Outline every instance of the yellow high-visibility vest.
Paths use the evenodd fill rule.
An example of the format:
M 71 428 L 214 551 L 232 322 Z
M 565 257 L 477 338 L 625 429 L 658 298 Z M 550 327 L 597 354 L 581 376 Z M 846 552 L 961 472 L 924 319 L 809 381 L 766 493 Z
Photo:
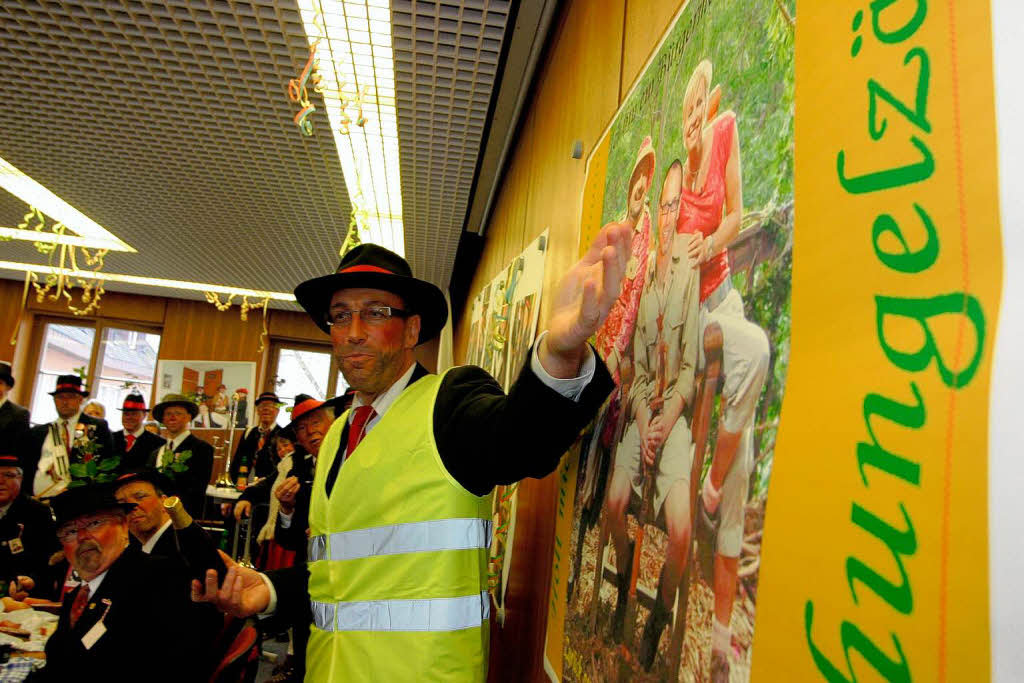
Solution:
M 465 490 L 444 468 L 433 435 L 433 409 L 442 378 L 430 374 L 407 387 L 341 467 L 329 498 L 324 483 L 337 452 L 348 413 L 336 420 L 323 440 L 317 464 L 310 507 L 309 584 L 313 621 L 306 659 L 307 681 L 482 681 L 486 680 L 490 606 L 487 588 L 488 551 L 492 532 L 490 495 L 479 497 Z

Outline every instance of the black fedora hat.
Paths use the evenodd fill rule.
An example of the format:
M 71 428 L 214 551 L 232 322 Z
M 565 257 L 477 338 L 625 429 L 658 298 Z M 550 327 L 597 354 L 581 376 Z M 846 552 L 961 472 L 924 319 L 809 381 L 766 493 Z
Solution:
M 66 489 L 51 500 L 51 506 L 55 514 L 57 527 L 84 515 L 107 510 L 117 510 L 128 512 L 136 507 L 136 503 L 121 503 L 116 500 L 113 488 L 107 484 L 93 484 Z
M 56 384 L 54 391 L 48 392 L 52 397 L 58 393 L 77 393 L 85 397 L 89 396 L 89 392 L 83 386 L 82 378 L 77 375 L 61 375 L 57 377 Z
M 15 467 L 22 468 L 24 467 L 22 459 L 20 456 L 14 453 L 12 448 L 4 448 L 0 450 L 0 467 Z
M 157 489 L 166 492 L 170 489 L 171 481 L 157 469 L 150 467 L 139 467 L 130 469 L 119 476 L 112 483 L 112 487 L 115 492 L 120 488 L 128 484 L 138 482 L 147 482 L 153 485 Z
M 367 243 L 353 248 L 344 255 L 335 273 L 303 282 L 295 290 L 296 298 L 320 329 L 329 334 L 327 315 L 332 295 L 338 290 L 348 288 L 364 288 L 384 290 L 401 296 L 411 313 L 421 316 L 421 325 L 418 343 L 422 343 L 438 335 L 448 318 L 447 304 L 443 293 L 438 287 L 429 282 L 415 278 L 407 261 L 397 254 L 378 245 Z
M 262 392 L 256 400 L 254 404 L 256 406 L 263 402 L 269 401 L 279 405 L 281 402 L 278 396 L 273 392 Z
M 123 412 L 126 411 L 139 411 L 146 412 L 147 410 L 144 397 L 139 394 L 128 394 L 123 400 L 123 405 L 119 410 Z
M 12 368 L 10 363 L 6 362 L 0 362 L 0 381 L 4 381 L 12 389 L 15 385 L 15 380 L 12 374 Z

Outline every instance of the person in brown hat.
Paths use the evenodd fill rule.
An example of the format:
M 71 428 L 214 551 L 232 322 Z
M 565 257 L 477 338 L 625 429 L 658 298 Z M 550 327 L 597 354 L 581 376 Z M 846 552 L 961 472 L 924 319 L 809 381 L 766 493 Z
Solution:
M 137 681 L 142 671 L 146 680 L 171 681 L 204 680 L 201 657 L 194 656 L 202 645 L 191 618 L 194 613 L 187 596 L 188 575 L 180 563 L 146 555 L 129 542 L 128 512 L 136 507 L 134 503 L 118 503 L 109 484 L 94 484 L 69 489 L 52 499 L 57 525 L 56 535 L 82 583 L 64 598 L 57 629 L 46 644 L 46 662 L 41 681 L 97 680 L 110 681 Z M 168 657 L 167 648 L 177 651 Z
M 587 343 L 617 299 L 630 252 L 631 231 L 626 225 L 604 227 L 583 259 L 567 271 L 552 296 L 547 331 L 541 335 L 507 397 L 492 376 L 476 366 L 462 366 L 435 376 L 414 361 L 415 346 L 437 335 L 448 317 L 444 296 L 435 285 L 414 277 L 406 260 L 382 247 L 366 243 L 346 253 L 336 273 L 302 283 L 296 290 L 297 301 L 332 340 L 334 356 L 355 397 L 351 409 L 336 420 L 322 441 L 311 493 L 309 571 L 282 570 L 267 577 L 240 567 L 230 567 L 222 588 L 208 571 L 206 586 L 193 584 L 193 599 L 213 602 L 234 615 L 312 606 L 313 622 L 306 676 L 313 681 L 351 675 L 364 680 L 485 680 L 489 605 L 486 589 L 492 490 L 497 485 L 550 474 L 582 428 L 591 420 L 614 386 L 609 374 Z M 390 618 L 372 618 L 382 608 Z M 361 576 L 355 585 L 344 578 Z
M 152 415 L 167 429 L 167 440 L 150 454 L 146 465 L 160 471 L 171 480 L 171 492 L 180 496 L 187 510 L 201 512 L 205 496 L 206 487 L 210 482 L 213 466 L 213 446 L 190 433 L 191 422 L 199 412 L 197 405 L 186 396 L 174 393 L 165 395 L 161 402 L 152 407 Z
M 11 365 L 5 362 L 0 362 L 0 443 L 7 448 L 17 448 L 28 436 L 30 425 L 30 414 L 28 410 L 10 400 L 8 394 L 15 385 L 15 380 L 12 374 Z
M 133 393 L 126 396 L 120 409 L 123 429 L 113 432 L 112 437 L 115 453 L 121 457 L 120 471 L 125 471 L 144 466 L 152 452 L 163 445 L 164 441 L 161 437 L 146 430 L 143 423 L 148 412 L 143 396 Z
M 37 425 L 31 429 L 21 453 L 28 484 L 25 488 L 38 497 L 46 497 L 55 495 L 64 489 L 74 476 L 69 466 L 88 460 L 99 459 L 114 455 L 112 438 L 106 421 L 94 418 L 82 412 L 83 401 L 90 394 L 83 384 L 82 378 L 76 375 L 59 375 L 54 389 L 51 393 L 58 416 L 56 420 L 48 424 Z M 93 453 L 87 452 L 94 447 Z

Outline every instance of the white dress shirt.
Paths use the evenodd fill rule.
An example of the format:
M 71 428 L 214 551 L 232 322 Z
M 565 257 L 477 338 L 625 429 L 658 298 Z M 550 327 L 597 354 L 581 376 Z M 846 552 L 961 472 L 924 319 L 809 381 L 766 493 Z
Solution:
M 149 540 L 142 544 L 141 551 L 147 554 L 151 554 L 154 547 L 161 537 L 171 525 L 171 521 L 169 518 L 154 534 Z

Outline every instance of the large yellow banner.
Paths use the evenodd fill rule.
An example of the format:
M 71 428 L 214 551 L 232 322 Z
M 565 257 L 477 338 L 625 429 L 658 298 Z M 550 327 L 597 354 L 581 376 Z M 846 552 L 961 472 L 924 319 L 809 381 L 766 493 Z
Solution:
M 1002 261 L 999 220 L 989 3 L 878 0 L 870 3 L 800 3 L 800 26 L 797 32 L 796 217 L 793 281 L 793 349 L 766 525 L 752 679 L 773 681 L 781 670 L 794 680 L 824 678 L 833 682 L 880 676 L 889 680 L 987 680 L 989 673 L 987 442 L 991 352 L 997 318 Z

